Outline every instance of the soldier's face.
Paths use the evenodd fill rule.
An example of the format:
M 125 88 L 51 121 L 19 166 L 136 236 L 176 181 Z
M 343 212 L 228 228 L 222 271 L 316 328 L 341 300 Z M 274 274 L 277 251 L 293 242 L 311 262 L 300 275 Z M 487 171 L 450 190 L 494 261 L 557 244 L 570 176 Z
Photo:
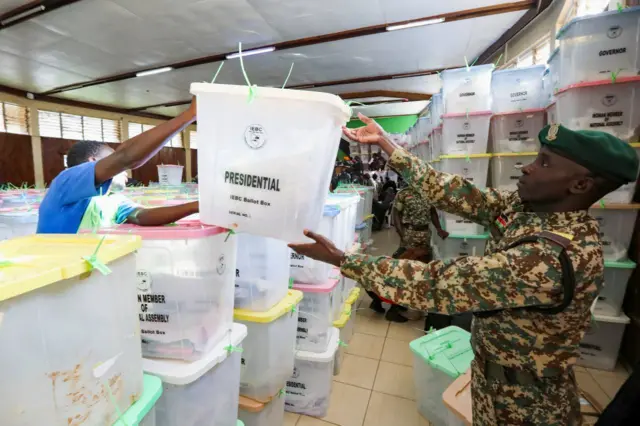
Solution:
M 582 192 L 587 192 L 591 188 L 582 188 L 589 173 L 587 169 L 572 161 L 543 147 L 540 151 L 535 161 L 523 167 L 521 176 L 517 186 L 521 201 L 539 203 L 551 203 L 560 201 L 572 195 Z

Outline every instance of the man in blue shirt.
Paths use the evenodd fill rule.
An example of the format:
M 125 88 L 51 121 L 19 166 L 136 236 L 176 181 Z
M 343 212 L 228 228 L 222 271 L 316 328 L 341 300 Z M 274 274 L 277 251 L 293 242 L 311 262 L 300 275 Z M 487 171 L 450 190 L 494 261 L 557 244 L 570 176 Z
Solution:
M 108 226 L 125 222 L 146 226 L 158 226 L 168 224 L 200 211 L 198 201 L 181 205 L 148 209 L 135 205 L 122 196 L 111 195 L 110 188 L 127 183 L 123 178 L 126 170 L 139 168 L 158 152 L 168 140 L 196 120 L 196 103 L 194 98 L 189 109 L 178 116 L 158 126 L 124 142 L 117 151 L 102 143 L 83 141 L 76 143 L 69 151 L 67 157 L 68 168 L 55 178 L 40 206 L 37 233 L 57 233 L 62 234 L 77 233 L 81 227 L 98 226 Z

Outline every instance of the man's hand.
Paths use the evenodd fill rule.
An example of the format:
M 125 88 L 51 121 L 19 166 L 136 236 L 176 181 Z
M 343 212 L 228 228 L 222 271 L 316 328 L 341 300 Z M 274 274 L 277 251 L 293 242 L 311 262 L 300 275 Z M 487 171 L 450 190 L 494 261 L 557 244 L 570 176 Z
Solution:
M 344 252 L 335 247 L 335 245 L 329 240 L 323 236 L 314 233 L 306 229 L 303 234 L 316 242 L 312 243 L 290 244 L 288 246 L 297 253 L 311 258 L 326 263 L 339 267 L 345 256 Z
M 185 112 L 185 113 L 190 120 L 191 124 L 197 120 L 197 106 L 196 97 L 194 96 L 193 95 L 191 103 L 189 107 Z
M 343 126 L 343 133 L 345 137 L 359 143 L 368 144 L 380 144 L 384 139 L 385 133 L 381 126 L 374 121 L 374 120 L 359 113 L 358 118 L 366 125 L 356 129 L 349 129 Z
M 447 230 L 439 229 L 437 232 L 440 238 L 444 240 L 449 237 L 449 232 L 445 231 Z

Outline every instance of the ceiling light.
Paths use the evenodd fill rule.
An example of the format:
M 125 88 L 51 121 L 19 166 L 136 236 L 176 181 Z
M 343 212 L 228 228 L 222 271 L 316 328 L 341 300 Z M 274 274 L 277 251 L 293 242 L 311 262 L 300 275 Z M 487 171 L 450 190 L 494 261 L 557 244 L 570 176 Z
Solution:
M 269 46 L 271 47 L 260 48 L 241 52 L 243 53 L 241 54 L 238 52 L 231 54 L 227 55 L 226 58 L 228 59 L 232 59 L 237 58 L 241 56 L 243 57 L 248 56 L 259 54 L 272 52 L 276 50 L 277 49 L 273 46 Z
M 16 21 L 34 14 L 45 10 L 45 6 L 44 5 L 40 5 L 40 6 L 35 7 L 0 21 L 0 24 L 4 26 Z
M 140 72 L 136 73 L 136 77 L 141 77 L 146 76 L 163 73 L 173 70 L 173 68 L 171 67 L 162 67 L 164 68 L 159 68 Z
M 444 22 L 446 18 L 437 18 L 433 19 L 426 20 L 413 22 L 405 24 L 387 26 L 386 31 L 392 31 L 411 28 L 424 26 L 436 24 Z

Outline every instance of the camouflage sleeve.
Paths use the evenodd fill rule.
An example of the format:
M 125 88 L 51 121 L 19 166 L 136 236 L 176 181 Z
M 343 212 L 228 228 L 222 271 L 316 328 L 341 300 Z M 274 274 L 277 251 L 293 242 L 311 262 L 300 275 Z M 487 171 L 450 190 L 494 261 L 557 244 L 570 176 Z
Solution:
M 404 207 L 403 203 L 405 198 L 406 192 L 404 189 L 397 194 L 393 204 L 394 208 L 398 211 L 402 211 Z
M 460 176 L 436 171 L 431 166 L 404 150 L 397 148 L 389 160 L 389 165 L 399 172 L 412 188 L 419 192 L 428 202 L 438 209 L 467 219 L 488 227 L 494 219 L 512 203 L 510 192 L 504 192 L 493 189 L 480 189 L 467 180 Z
M 359 254 L 348 254 L 341 266 L 342 274 L 361 283 L 363 287 L 399 304 L 418 310 L 451 314 L 472 311 L 484 311 L 559 303 L 562 297 L 562 269 L 558 260 L 559 249 L 543 241 L 521 245 L 509 250 L 482 257 L 462 257 L 446 261 L 435 261 L 428 263 Z

